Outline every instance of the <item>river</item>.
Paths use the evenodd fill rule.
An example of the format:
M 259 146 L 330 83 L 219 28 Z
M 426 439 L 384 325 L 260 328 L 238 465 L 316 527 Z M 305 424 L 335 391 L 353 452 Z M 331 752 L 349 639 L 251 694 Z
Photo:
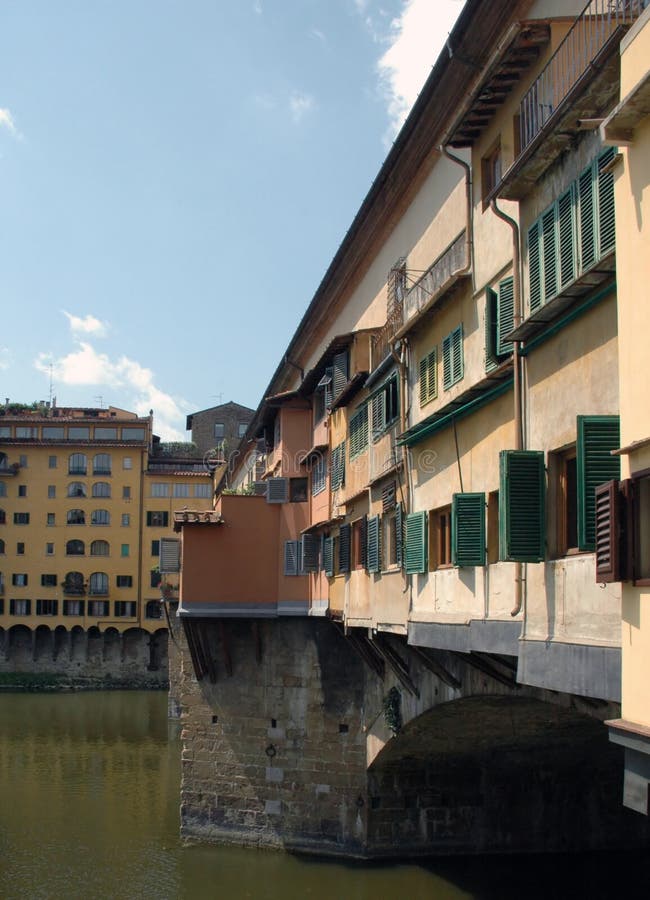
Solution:
M 277 900 L 381 900 L 398 897 L 414 900 L 459 900 L 463 898 L 498 900 L 571 897 L 575 900 L 620 897 L 622 873 L 631 871 L 636 896 L 648 895 L 650 872 L 647 855 L 620 856 L 438 860 L 425 863 L 354 865 L 309 859 L 276 852 L 205 846 L 183 846 L 178 837 L 180 748 L 176 729 L 166 719 L 166 696 L 161 692 L 108 692 L 100 693 L 0 695 L 0 899 L 5 900 L 198 900 L 209 898 Z

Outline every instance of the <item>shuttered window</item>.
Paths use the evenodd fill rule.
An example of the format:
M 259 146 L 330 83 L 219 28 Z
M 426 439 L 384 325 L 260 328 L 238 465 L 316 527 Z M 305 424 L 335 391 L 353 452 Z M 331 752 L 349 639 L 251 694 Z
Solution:
M 313 573 L 318 571 L 319 563 L 319 547 L 320 543 L 319 538 L 311 534 L 304 534 L 301 540 L 301 570 L 306 573 Z
M 463 328 L 461 324 L 443 339 L 442 347 L 443 363 L 443 382 L 445 391 L 463 378 L 464 371 L 463 352 Z
M 406 518 L 405 561 L 407 574 L 421 574 L 427 571 L 427 513 L 423 511 L 408 514 Z
M 437 397 L 437 348 L 433 348 L 420 362 L 419 367 L 419 393 L 420 407 L 424 405 Z
M 367 449 L 368 443 L 368 406 L 365 404 L 354 413 L 350 421 L 349 430 L 350 454 L 350 460 L 354 459 Z
M 380 568 L 380 515 L 368 516 L 366 523 L 367 551 L 366 555 L 367 569 L 369 573 L 377 573 Z
M 513 349 L 512 343 L 504 339 L 514 329 L 514 280 L 511 276 L 499 282 L 497 291 L 488 288 L 486 292 L 485 337 L 485 363 L 486 371 L 492 370 L 511 354 Z
M 327 463 L 325 455 L 319 454 L 313 462 L 311 476 L 312 480 L 311 485 L 312 485 L 311 490 L 313 496 L 315 496 L 324 490 L 326 482 Z
M 289 480 L 286 478 L 270 478 L 267 482 L 267 496 L 266 494 L 267 503 L 271 504 L 288 502 L 289 498 Z
M 180 571 L 180 540 L 171 538 L 161 538 L 159 544 L 160 555 L 159 564 L 160 573 L 175 573 Z
M 614 175 L 605 169 L 617 152 L 615 148 L 606 148 L 551 206 L 528 229 L 528 271 L 529 307 L 531 314 L 551 300 L 615 248 Z
M 578 547 L 582 550 L 595 550 L 595 491 L 597 487 L 607 481 L 620 478 L 620 460 L 618 456 L 612 456 L 610 452 L 620 446 L 620 425 L 618 416 L 578 416 L 577 425 L 578 526 Z
M 611 583 L 621 580 L 621 524 L 620 510 L 621 504 L 619 484 L 618 480 L 611 480 L 597 487 L 595 491 L 595 540 L 596 562 L 596 582 L 601 583 Z
M 330 481 L 330 486 L 332 491 L 337 490 L 345 484 L 345 440 L 335 447 L 332 451 Z
M 341 574 L 350 572 L 351 564 L 351 526 L 348 522 L 340 526 L 339 534 L 338 555 L 338 570 Z
M 396 564 L 401 568 L 404 563 L 404 551 L 403 547 L 404 543 L 404 523 L 401 503 L 397 503 L 395 508 L 396 536 Z
M 334 539 L 331 537 L 324 537 L 323 540 L 322 551 L 323 569 L 327 577 L 332 577 L 334 573 L 334 558 L 333 553 Z
M 479 566 L 485 565 L 486 543 L 485 520 L 485 493 L 459 493 L 452 496 L 451 522 L 452 564 L 460 567 Z
M 499 529 L 500 560 L 530 562 L 541 562 L 545 556 L 545 478 L 544 455 L 541 451 L 522 451 L 506 450 L 500 452 Z
M 333 401 L 339 396 L 345 387 L 348 381 L 348 351 L 346 350 L 335 355 L 332 362 L 332 375 Z
M 372 438 L 373 442 L 379 439 L 389 426 L 399 418 L 399 396 L 397 375 L 395 372 L 373 395 L 370 399 L 371 413 Z
M 300 542 L 295 540 L 284 541 L 284 576 L 296 576 L 300 574 Z

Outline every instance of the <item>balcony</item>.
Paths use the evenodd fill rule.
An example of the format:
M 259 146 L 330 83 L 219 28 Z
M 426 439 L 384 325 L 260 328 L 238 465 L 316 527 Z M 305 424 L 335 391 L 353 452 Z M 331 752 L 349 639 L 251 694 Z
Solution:
M 512 200 L 521 200 L 582 129 L 582 121 L 600 118 L 619 96 L 619 46 L 622 37 L 643 11 L 649 0 L 590 0 L 579 15 L 547 64 L 522 99 L 519 112 L 520 150 L 513 164 L 505 173 L 494 194 Z

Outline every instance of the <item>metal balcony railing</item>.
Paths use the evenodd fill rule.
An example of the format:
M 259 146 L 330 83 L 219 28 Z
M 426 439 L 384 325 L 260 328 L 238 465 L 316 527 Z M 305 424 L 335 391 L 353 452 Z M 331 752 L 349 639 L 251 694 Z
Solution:
M 589 68 L 612 38 L 633 23 L 648 4 L 649 0 L 590 0 L 579 15 L 547 64 L 522 100 L 520 107 L 520 154 L 526 149 L 556 112 L 571 89 Z
M 401 304 L 393 307 L 390 312 L 386 322 L 377 335 L 373 335 L 371 343 L 371 370 L 374 370 L 389 354 L 392 339 L 403 323 L 403 307 Z

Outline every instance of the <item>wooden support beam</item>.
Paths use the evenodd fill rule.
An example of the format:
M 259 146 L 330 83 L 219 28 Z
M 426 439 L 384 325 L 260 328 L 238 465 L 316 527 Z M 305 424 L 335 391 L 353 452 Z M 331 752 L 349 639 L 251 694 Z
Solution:
M 372 642 L 391 667 L 401 684 L 414 696 L 419 698 L 420 694 L 418 689 L 410 675 L 407 663 L 389 643 L 386 639 L 378 635 Z
M 423 666 L 433 673 L 442 681 L 450 687 L 458 690 L 461 686 L 461 681 L 457 678 L 445 667 L 440 662 L 434 658 L 433 652 L 427 649 L 410 645 L 411 652 L 416 656 Z

